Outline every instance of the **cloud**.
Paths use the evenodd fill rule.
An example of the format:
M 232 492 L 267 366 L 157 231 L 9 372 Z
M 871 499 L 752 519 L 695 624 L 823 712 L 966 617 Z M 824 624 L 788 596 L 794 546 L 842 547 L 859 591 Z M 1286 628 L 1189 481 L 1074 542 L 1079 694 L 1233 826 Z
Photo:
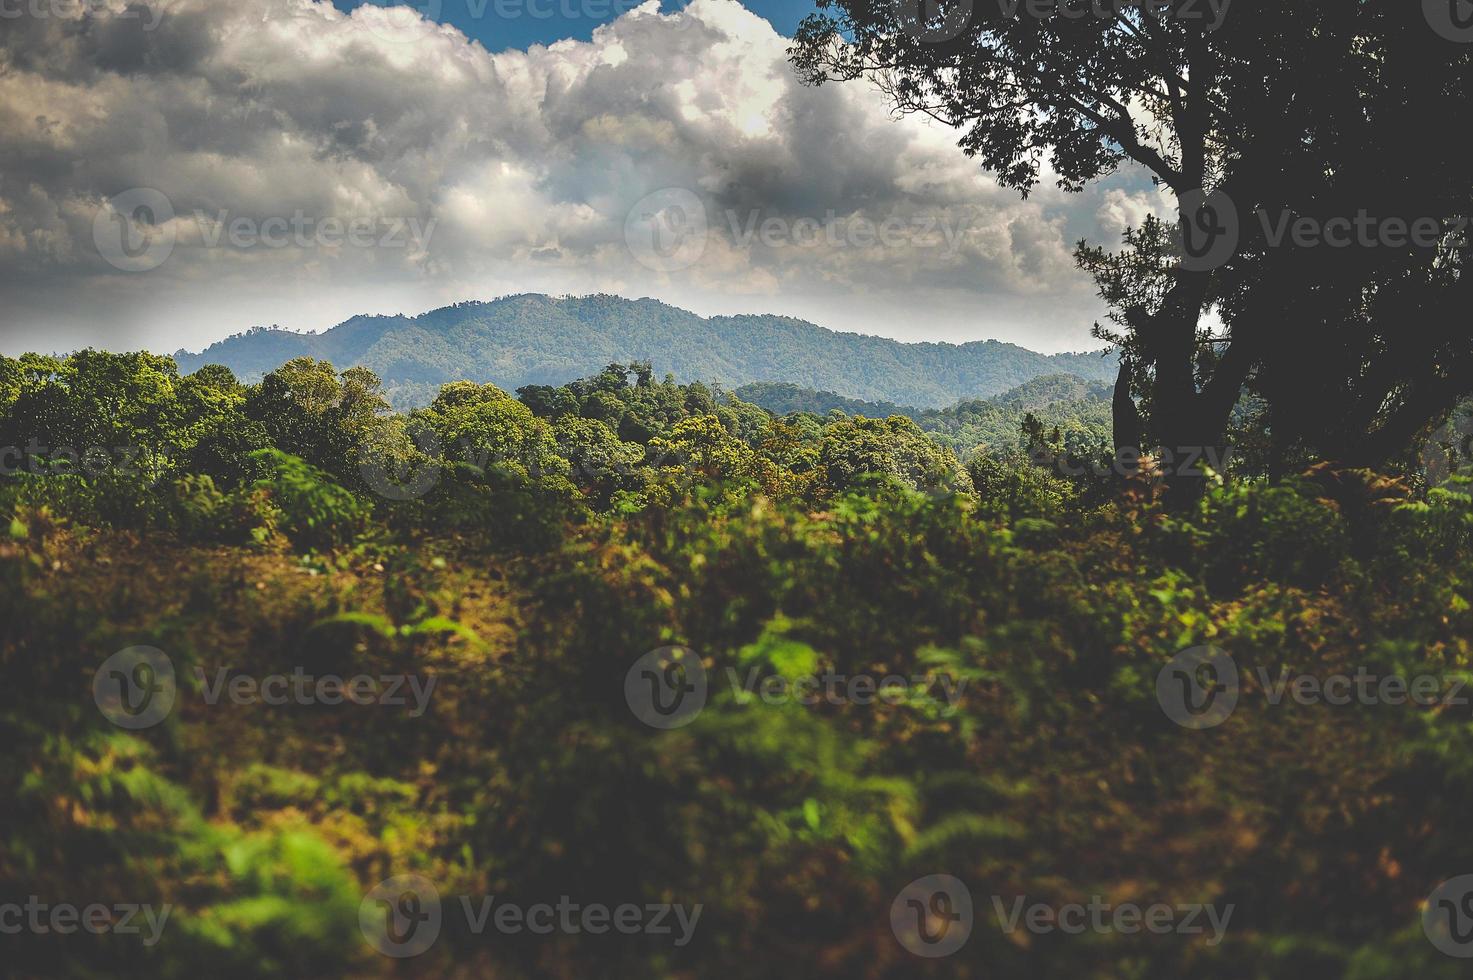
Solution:
M 695 0 L 683 12 L 665 16 L 653 0 L 598 29 L 591 40 L 496 54 L 407 8 L 365 5 L 347 14 L 316 0 L 57 1 L 52 15 L 9 18 L 0 40 L 0 319 L 5 350 L 100 346 L 195 347 L 260 321 L 318 330 L 356 313 L 415 312 L 450 301 L 532 290 L 653 295 L 706 313 L 775 312 L 805 316 L 826 326 L 914 339 L 1004 338 L 1043 349 L 1085 348 L 1098 304 L 1069 256 L 1077 236 L 1108 241 L 1150 209 L 1149 191 L 1123 177 L 1079 196 L 1044 188 L 1025 201 L 999 188 L 955 147 L 955 133 L 915 118 L 896 119 L 869 85 L 800 86 L 786 63 L 787 40 L 733 0 Z M 663 212 L 631 225 L 631 211 L 666 188 L 694 196 L 706 234 L 697 262 L 653 261 L 631 234 L 685 235 Z M 139 187 L 160 192 L 166 205 L 109 204 Z

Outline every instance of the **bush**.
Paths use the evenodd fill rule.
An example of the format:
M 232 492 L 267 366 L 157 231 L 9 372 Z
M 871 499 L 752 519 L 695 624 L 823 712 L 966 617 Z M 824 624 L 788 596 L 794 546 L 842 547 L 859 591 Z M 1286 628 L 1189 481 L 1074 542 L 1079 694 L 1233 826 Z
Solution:
M 280 513 L 280 526 L 296 546 L 306 549 L 330 549 L 347 544 L 363 531 L 371 511 L 371 506 L 335 482 L 324 472 L 298 458 L 273 449 L 257 451 L 252 455 L 270 468 L 270 475 L 255 484 L 255 488 L 269 494 L 270 502 Z
M 231 544 L 266 543 L 274 537 L 282 517 L 281 511 L 273 505 L 270 491 L 260 487 L 244 487 L 226 494 L 217 489 L 212 478 L 206 475 L 188 475 L 174 482 L 171 488 L 173 496 L 168 525 L 183 538 L 193 541 Z

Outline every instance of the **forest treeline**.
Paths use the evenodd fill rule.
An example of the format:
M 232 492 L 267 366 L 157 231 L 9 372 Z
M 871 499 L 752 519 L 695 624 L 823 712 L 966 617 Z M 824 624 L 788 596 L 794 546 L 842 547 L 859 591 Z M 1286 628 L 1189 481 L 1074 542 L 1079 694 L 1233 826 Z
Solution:
M 705 384 L 656 379 L 651 364 L 611 365 L 595 376 L 558 387 L 531 385 L 513 396 L 492 385 L 459 382 L 444 386 L 427 409 L 392 413 L 375 374 L 307 358 L 291 360 L 249 386 L 218 365 L 183 376 L 168 357 L 86 351 L 64 358 L 0 359 L 4 419 L 0 443 L 14 448 L 5 461 L 15 498 L 116 527 L 173 530 L 235 544 L 281 532 L 316 547 L 349 543 L 372 515 L 432 530 L 458 529 L 519 548 L 539 536 L 555 541 L 563 523 L 669 504 L 700 488 L 717 487 L 732 502 L 754 493 L 815 505 L 881 477 L 926 493 L 972 492 L 975 479 L 992 480 L 995 460 L 1042 450 L 1049 436 L 1101 457 L 1108 452 L 1108 432 L 1100 398 L 1069 399 L 1090 389 L 1083 381 L 1054 378 L 1019 391 L 1010 402 L 966 402 L 952 409 L 878 418 L 802 410 L 778 415 Z M 1105 489 L 1038 470 L 1022 470 L 1040 491 L 1066 497 Z

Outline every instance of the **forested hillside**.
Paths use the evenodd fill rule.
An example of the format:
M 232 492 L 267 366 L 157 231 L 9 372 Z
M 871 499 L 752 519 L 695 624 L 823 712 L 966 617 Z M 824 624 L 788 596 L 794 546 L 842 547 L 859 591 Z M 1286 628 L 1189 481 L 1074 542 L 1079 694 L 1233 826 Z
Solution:
M 885 418 L 895 414 L 914 418 L 921 413 L 917 408 L 884 401 L 878 402 L 844 397 L 830 391 L 816 391 L 788 382 L 755 382 L 737 387 L 733 392 L 736 397 L 780 415 L 801 412 L 822 416 L 834 411 L 873 418 Z
M 320 335 L 262 328 L 222 341 L 197 354 L 180 351 L 173 356 L 187 374 L 208 363 L 227 365 L 244 381 L 254 381 L 297 355 L 329 360 L 341 367 L 362 366 L 382 377 L 390 402 L 399 408 L 420 407 L 432 401 L 440 385 L 461 379 L 495 384 L 508 391 L 530 384 L 561 384 L 593 374 L 611 362 L 654 361 L 683 381 L 718 382 L 731 387 L 758 381 L 788 382 L 857 399 L 940 408 L 964 398 L 991 397 L 1039 376 L 1067 372 L 1102 381 L 1114 379 L 1118 365 L 1113 357 L 1096 354 L 1045 355 L 996 341 L 907 344 L 879 337 L 834 332 L 804 321 L 778 316 L 703 317 L 650 299 L 630 300 L 608 295 L 558 298 L 532 294 L 508 297 L 487 303 L 462 303 L 413 317 L 358 316 Z
M 944 409 L 918 409 L 885 402 L 877 403 L 845 398 L 829 392 L 815 392 L 792 384 L 760 383 L 742 386 L 733 393 L 739 398 L 780 415 L 799 411 L 821 416 L 833 411 L 883 419 L 893 415 L 906 416 L 965 460 L 979 451 L 997 453 L 1026 448 L 1025 423 L 1036 432 L 1059 430 L 1059 439 L 1079 446 L 1097 447 L 1109 445 L 1111 388 L 1107 384 L 1087 381 L 1071 374 L 1040 377 L 989 399 L 969 399 Z

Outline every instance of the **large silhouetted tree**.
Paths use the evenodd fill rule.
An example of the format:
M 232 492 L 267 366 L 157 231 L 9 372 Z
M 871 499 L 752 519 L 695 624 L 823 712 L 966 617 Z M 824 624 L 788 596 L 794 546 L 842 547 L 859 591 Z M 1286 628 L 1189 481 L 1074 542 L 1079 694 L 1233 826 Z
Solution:
M 810 83 L 866 77 L 876 81 L 901 112 L 921 112 L 962 130 L 960 145 L 1005 185 L 1027 194 L 1048 171 L 1064 189 L 1077 190 L 1133 161 L 1172 195 L 1181 232 L 1158 223 L 1134 230 L 1120 254 L 1082 246 L 1079 255 L 1109 302 L 1116 327 L 1100 333 L 1121 343 L 1144 413 L 1145 436 L 1167 447 L 1221 447 L 1231 412 L 1247 386 L 1266 398 L 1278 452 L 1306 451 L 1374 465 L 1394 457 L 1473 387 L 1470 289 L 1461 271 L 1468 245 L 1442 233 L 1418 245 L 1386 231 L 1385 220 L 1439 219 L 1449 227 L 1472 212 L 1464 136 L 1472 119 L 1470 44 L 1455 43 L 1433 0 L 1342 0 L 1281 4 L 1173 0 L 1153 13 L 1061 0 L 1054 16 L 1039 16 L 1039 5 L 988 0 L 817 0 L 821 10 L 803 23 L 790 54 Z M 1340 247 L 1275 237 L 1284 221 L 1354 219 L 1364 213 L 1376 227 Z

